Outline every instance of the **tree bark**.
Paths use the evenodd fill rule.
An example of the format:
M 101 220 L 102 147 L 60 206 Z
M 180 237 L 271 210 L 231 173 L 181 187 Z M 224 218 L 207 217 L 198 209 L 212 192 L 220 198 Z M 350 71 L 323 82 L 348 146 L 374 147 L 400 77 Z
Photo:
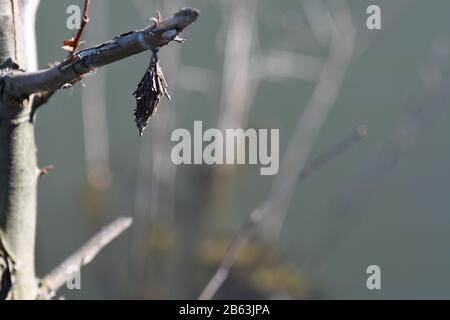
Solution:
M 31 98 L 19 101 L 7 95 L 2 95 L 0 102 L 0 298 L 25 299 L 35 299 L 37 290 L 34 257 L 36 221 L 36 200 L 38 172 L 33 124 L 29 120 L 31 108 Z M 20 66 L 25 66 L 23 47 L 20 12 L 23 2 L 18 0 L 0 0 L 0 61 L 4 62 L 10 59 Z M 14 66 L 3 64 L 2 74 L 9 73 Z

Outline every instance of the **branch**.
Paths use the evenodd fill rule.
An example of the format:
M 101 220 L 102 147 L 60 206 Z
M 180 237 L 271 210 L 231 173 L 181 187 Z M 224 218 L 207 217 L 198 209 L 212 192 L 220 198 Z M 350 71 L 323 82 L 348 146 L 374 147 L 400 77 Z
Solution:
M 96 255 L 107 245 L 126 230 L 132 224 L 132 218 L 126 217 L 119 217 L 113 222 L 101 230 L 98 234 L 93 237 L 84 245 L 41 280 L 41 298 L 51 298 L 56 291 L 74 275 L 68 271 L 75 267 L 79 269 L 91 262 Z
M 64 41 L 63 49 L 68 51 L 67 59 L 71 58 L 75 53 L 81 43 L 81 39 L 84 32 L 85 28 L 89 21 L 89 10 L 90 0 L 85 0 L 83 12 L 83 16 L 81 24 L 76 36 L 71 38 Z M 36 98 L 33 103 L 31 112 L 30 119 L 33 119 L 36 112 L 38 108 L 47 103 L 57 90 L 55 89 L 35 96 Z
M 359 141 L 367 136 L 368 132 L 368 127 L 365 125 L 360 125 L 355 129 L 353 133 L 330 149 L 317 157 L 305 166 L 300 176 L 300 181 L 308 177 L 324 165 L 330 161 L 331 161 L 346 151 L 352 146 Z
M 68 51 L 69 51 L 68 57 L 72 56 L 79 46 L 80 45 L 82 36 L 86 26 L 88 24 L 89 20 L 89 8 L 90 0 L 85 0 L 83 12 L 83 17 L 80 26 L 80 28 L 77 33 L 76 36 L 68 40 L 64 40 L 64 46 L 63 48 Z
M 95 47 L 79 51 L 72 56 L 61 63 L 49 69 L 31 73 L 16 73 L 12 75 L 7 75 L 0 79 L 3 83 L 3 92 L 13 98 L 20 99 L 34 93 L 45 91 L 57 90 L 61 88 L 66 84 L 72 84 L 80 80 L 82 76 L 88 74 L 98 68 L 150 49 L 158 48 L 166 45 L 173 41 L 180 41 L 179 35 L 183 30 L 197 19 L 199 15 L 199 11 L 189 8 L 185 8 L 175 13 L 172 17 L 159 21 L 153 18 L 153 24 L 142 30 L 132 31 L 118 36 L 112 40 Z

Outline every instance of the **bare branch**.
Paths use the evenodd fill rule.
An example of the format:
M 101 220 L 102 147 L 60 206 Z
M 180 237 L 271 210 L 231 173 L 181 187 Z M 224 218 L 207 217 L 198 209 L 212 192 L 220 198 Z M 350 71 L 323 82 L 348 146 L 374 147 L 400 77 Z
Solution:
M 93 237 L 84 245 L 41 280 L 41 297 L 50 297 L 68 280 L 74 275 L 68 271 L 75 267 L 80 268 L 90 263 L 97 254 L 107 245 L 126 230 L 132 224 L 132 218 L 126 217 L 119 217 L 113 222 L 101 230 L 98 234 Z
M 81 39 L 86 26 L 88 24 L 89 20 L 89 10 L 90 0 L 85 0 L 83 12 L 83 17 L 81 23 L 80 28 L 77 33 L 76 36 L 68 40 L 64 41 L 64 45 L 66 46 L 62 47 L 69 52 L 69 57 L 74 54 L 74 53 L 77 49 L 81 43 Z
M 85 28 L 89 21 L 89 10 L 90 0 L 85 0 L 83 12 L 83 18 L 79 29 L 75 37 L 65 40 L 64 43 L 63 49 L 67 50 L 68 54 L 67 59 L 72 57 L 75 53 L 81 43 L 81 39 L 83 35 Z M 55 93 L 57 89 L 53 89 L 41 94 L 37 95 L 33 103 L 32 110 L 30 117 L 30 119 L 33 119 L 36 112 L 39 107 L 47 103 L 50 99 Z
M 5 76 L 1 79 L 4 87 L 3 91 L 13 97 L 20 98 L 35 93 L 60 89 L 66 84 L 71 84 L 80 80 L 82 76 L 91 72 L 98 68 L 147 50 L 164 46 L 175 40 L 184 29 L 198 18 L 199 13 L 196 9 L 184 8 L 176 13 L 171 17 L 160 22 L 154 21 L 153 24 L 142 30 L 128 32 L 117 37 L 112 40 L 95 47 L 79 51 L 72 56 L 61 63 L 49 69 L 31 73 L 16 73 L 12 75 Z

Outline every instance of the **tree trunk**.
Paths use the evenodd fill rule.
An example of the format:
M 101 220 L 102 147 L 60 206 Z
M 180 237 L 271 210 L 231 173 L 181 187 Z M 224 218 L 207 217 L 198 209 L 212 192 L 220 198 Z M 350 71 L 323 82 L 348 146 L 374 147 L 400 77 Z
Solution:
M 2 89 L 0 99 L 0 260 L 0 298 L 25 299 L 36 299 L 37 287 L 34 266 L 35 233 L 36 225 L 36 203 L 37 183 L 39 172 L 37 165 L 35 141 L 33 124 L 29 120 L 31 108 L 31 99 L 20 102 L 16 98 L 4 94 Z M 13 0 L 0 0 L 0 61 L 5 63 L 10 57 L 19 67 L 24 68 L 27 64 L 24 58 L 20 12 L 23 1 Z M 4 64 L 2 74 L 9 72 Z M 30 56 L 36 54 L 30 52 Z

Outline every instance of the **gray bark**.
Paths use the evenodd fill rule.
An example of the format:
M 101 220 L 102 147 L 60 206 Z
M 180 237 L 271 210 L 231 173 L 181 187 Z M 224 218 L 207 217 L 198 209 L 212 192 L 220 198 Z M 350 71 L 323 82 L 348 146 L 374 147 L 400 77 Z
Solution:
M 28 121 L 31 108 L 30 100 L 17 101 L 6 94 L 0 101 L 0 259 L 0 297 L 5 297 L 17 299 L 34 299 L 37 291 L 37 284 L 34 267 L 34 258 L 36 215 L 36 200 L 38 172 L 33 124 Z M 0 61 L 5 61 L 10 58 L 20 66 L 26 65 L 24 60 L 20 11 L 20 4 L 18 0 L 0 0 Z M 4 69 L 3 72 L 10 72 Z

